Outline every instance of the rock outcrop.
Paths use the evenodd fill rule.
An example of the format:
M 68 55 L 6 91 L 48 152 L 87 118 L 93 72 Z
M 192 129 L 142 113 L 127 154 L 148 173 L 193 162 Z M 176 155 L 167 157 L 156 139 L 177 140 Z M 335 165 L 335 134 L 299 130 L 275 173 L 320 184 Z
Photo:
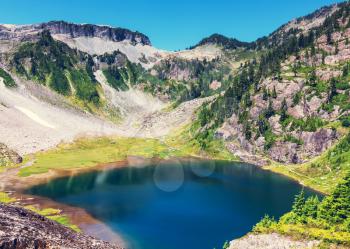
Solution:
M 0 204 L 0 248 L 5 249 L 15 249 L 34 248 L 38 249 L 55 248 L 65 248 L 78 249 L 82 248 L 87 249 L 118 249 L 119 247 L 106 242 L 95 239 L 82 233 L 78 233 L 55 222 L 33 212 L 19 207 L 8 205 Z
M 51 21 L 51 22 L 29 25 L 0 25 L 0 40 L 30 40 L 35 38 L 37 34 L 45 30 L 49 30 L 51 34 L 59 34 L 66 35 L 71 38 L 84 37 L 96 37 L 105 39 L 111 41 L 117 42 L 127 40 L 133 42 L 131 43 L 146 45 L 151 45 L 149 38 L 145 35 L 141 33 L 128 30 L 129 29 L 118 28 L 107 26 L 103 26 L 88 24 L 78 24 L 70 23 L 63 21 Z
M 9 149 L 5 144 L 1 143 L 0 144 L 0 166 L 5 166 L 9 164 L 15 163 L 16 164 L 23 162 L 21 161 L 23 160 L 21 156 L 13 150 Z
M 274 234 L 259 234 L 257 235 L 251 234 L 242 238 L 235 240 L 230 243 L 229 249 L 257 249 L 255 248 L 264 249 L 309 249 L 315 248 L 321 243 L 315 240 L 313 241 L 296 241 L 288 237 L 273 233 Z

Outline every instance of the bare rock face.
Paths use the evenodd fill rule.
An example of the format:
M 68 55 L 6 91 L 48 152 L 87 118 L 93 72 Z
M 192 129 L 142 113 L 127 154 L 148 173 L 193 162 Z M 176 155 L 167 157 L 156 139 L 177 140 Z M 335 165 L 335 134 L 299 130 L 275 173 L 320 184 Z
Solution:
M 38 249 L 65 248 L 78 249 L 82 248 L 87 249 L 118 249 L 118 247 L 109 243 L 98 240 L 80 233 L 76 232 L 44 217 L 22 208 L 9 205 L 0 204 L 0 248 L 5 249 L 17 249 L 34 248 Z
M 61 34 L 66 35 L 71 38 L 84 37 L 96 37 L 105 39 L 117 42 L 127 40 L 137 44 L 148 45 L 152 45 L 148 37 L 142 33 L 136 32 L 121 28 L 115 28 L 107 26 L 103 26 L 88 24 L 78 24 L 70 23 L 62 21 L 50 21 L 52 22 L 30 25 L 18 25 L 20 26 L 12 25 L 0 25 L 0 40 L 30 40 L 35 38 L 37 34 L 45 30 L 49 30 L 51 34 Z
M 21 156 L 14 151 L 8 148 L 5 144 L 1 143 L 0 144 L 0 166 L 5 166 L 10 163 L 21 163 L 23 159 L 22 158 Z
M 301 241 L 297 241 L 285 236 L 274 233 L 270 234 L 250 234 L 242 238 L 235 240 L 230 243 L 229 249 L 257 249 L 255 248 L 264 249 L 309 249 L 315 248 L 321 243 L 317 240 L 309 241 L 305 240 Z
M 290 142 L 286 142 L 278 141 L 272 147 L 269 151 L 269 156 L 274 160 L 278 162 L 289 163 L 297 163 L 301 162 L 297 153 L 298 145 L 294 143 Z
M 319 129 L 318 131 L 314 132 L 302 132 L 300 136 L 300 137 L 304 144 L 303 145 L 303 151 L 309 156 L 313 157 L 318 155 L 330 147 L 334 142 L 337 138 L 337 133 L 335 130 L 329 129 Z
M 279 121 L 280 119 L 280 115 L 275 115 L 269 119 L 269 122 L 271 127 L 274 134 L 278 135 L 282 134 L 283 130 L 282 131 L 282 127 Z

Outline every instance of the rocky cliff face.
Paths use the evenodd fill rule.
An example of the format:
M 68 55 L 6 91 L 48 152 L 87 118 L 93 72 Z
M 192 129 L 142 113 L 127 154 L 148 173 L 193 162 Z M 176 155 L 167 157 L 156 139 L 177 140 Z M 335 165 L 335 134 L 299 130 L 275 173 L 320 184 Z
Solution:
M 39 249 L 58 248 L 67 248 L 78 249 L 82 248 L 87 249 L 118 249 L 119 247 L 76 232 L 44 217 L 22 208 L 8 205 L 0 204 L 0 248 L 5 249 L 14 249 L 35 248 Z
M 312 14 L 292 21 L 283 26 L 268 37 L 257 40 L 255 48 L 264 54 L 241 65 L 238 74 L 224 94 L 203 110 L 199 117 L 204 128 L 198 131 L 202 132 L 206 129 L 213 129 L 216 137 L 224 139 L 230 151 L 238 155 L 260 155 L 278 162 L 295 164 L 305 162 L 324 152 L 338 141 L 348 126 L 350 109 L 350 75 L 349 71 L 350 47 L 349 43 L 350 35 L 350 6 L 347 2 L 322 8 Z M 344 128 L 339 127 L 338 123 L 344 123 Z
M 0 40 L 30 40 L 35 39 L 36 35 L 44 30 L 49 30 L 51 34 L 59 34 L 68 36 L 69 38 L 86 37 L 96 37 L 116 42 L 127 40 L 134 44 L 151 45 L 149 38 L 145 35 L 138 32 L 134 32 L 126 29 L 120 28 L 116 28 L 107 26 L 103 26 L 88 24 L 78 24 L 70 23 L 63 21 L 53 21 L 45 23 L 30 25 L 0 25 Z

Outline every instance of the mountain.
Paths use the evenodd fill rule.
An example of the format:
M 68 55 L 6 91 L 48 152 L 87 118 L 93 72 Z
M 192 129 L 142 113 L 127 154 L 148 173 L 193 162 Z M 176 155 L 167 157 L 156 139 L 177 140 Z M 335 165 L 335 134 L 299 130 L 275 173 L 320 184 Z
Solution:
M 48 30 L 52 36 L 57 40 L 64 42 L 69 46 L 74 49 L 76 48 L 91 55 L 109 53 L 118 50 L 126 54 L 131 62 L 140 63 L 146 66 L 153 63 L 167 53 L 152 47 L 151 42 L 147 36 L 141 33 L 132 31 L 125 29 L 106 26 L 87 24 L 76 24 L 63 21 L 51 21 L 51 22 L 29 25 L 0 25 L 0 50 L 8 50 L 22 42 L 30 41 L 32 42 L 38 39 L 38 34 Z M 11 39 L 11 43 L 7 42 Z
M 272 34 L 266 39 L 273 40 L 282 33 L 289 33 L 280 42 L 274 42 L 259 51 L 263 54 L 256 59 L 244 64 L 225 93 L 203 109 L 199 116 L 204 130 L 214 130 L 215 136 L 224 138 L 225 140 L 238 142 L 244 153 L 257 154 L 282 163 L 303 163 L 320 154 L 336 143 L 343 134 L 330 124 L 340 119 L 346 119 L 349 113 L 349 104 L 348 61 L 349 57 L 348 42 L 349 37 L 348 28 L 348 4 L 344 3 L 322 9 L 313 14 L 289 23 Z M 312 26 L 296 29 L 290 31 L 295 23 Z M 232 151 L 238 150 L 236 146 L 231 142 Z M 203 130 L 199 130 L 199 136 L 203 136 Z M 332 14 L 325 18 L 324 13 Z
M 291 177 L 324 193 L 335 193 L 331 200 L 326 201 L 325 206 L 348 205 L 344 198 L 335 198 L 345 188 L 342 182 L 349 172 L 350 80 L 350 2 L 344 2 L 322 8 L 309 15 L 290 21 L 272 33 L 253 42 L 244 42 L 217 34 L 204 39 L 188 50 L 173 52 L 154 48 L 146 35 L 124 29 L 87 24 L 75 24 L 59 21 L 30 25 L 0 25 L 0 136 L 2 164 L 6 165 L 23 160 L 20 156 L 55 147 L 62 141 L 70 142 L 78 136 L 126 136 L 164 139 L 176 133 L 187 146 L 200 148 L 201 155 L 216 155 L 218 150 L 228 151 L 239 159 Z M 268 231 L 316 240 L 348 245 L 348 215 L 334 222 L 329 219 L 330 214 L 320 209 L 320 216 L 308 217 L 301 221 L 290 216 L 277 222 L 266 218 L 258 227 L 270 226 Z M 331 227 L 335 234 L 330 236 L 327 226 Z M 316 208 L 316 199 L 308 201 Z
M 214 34 L 210 36 L 201 40 L 198 44 L 193 47 L 194 48 L 205 45 L 216 45 L 221 46 L 226 49 L 246 48 L 250 48 L 253 43 L 243 42 L 233 38 L 229 38 L 225 36 L 218 34 Z
M 152 45 L 148 37 L 142 33 L 136 32 L 121 28 L 117 28 L 106 26 L 95 25 L 89 24 L 78 24 L 70 23 L 63 21 L 50 21 L 50 22 L 31 25 L 1 25 L 0 34 L 0 40 L 30 40 L 35 39 L 35 35 L 45 30 L 49 30 L 52 35 L 64 35 L 71 38 L 86 37 L 96 37 L 108 40 L 109 41 L 119 42 L 127 40 L 135 44 Z

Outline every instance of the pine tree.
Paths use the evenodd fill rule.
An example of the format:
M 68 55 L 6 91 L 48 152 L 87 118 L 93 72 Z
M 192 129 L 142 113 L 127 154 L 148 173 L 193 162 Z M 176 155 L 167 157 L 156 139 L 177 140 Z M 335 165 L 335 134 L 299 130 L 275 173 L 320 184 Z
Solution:
M 265 86 L 263 89 L 263 94 L 262 99 L 265 101 L 267 101 L 269 96 L 269 93 L 267 89 L 266 88 Z
M 247 121 L 246 120 L 244 127 L 245 138 L 248 140 L 250 140 L 252 136 L 252 133 L 250 123 Z
M 265 112 L 265 117 L 268 119 L 273 116 L 275 112 L 274 111 L 271 99 L 269 101 L 268 107 Z
M 330 88 L 328 97 L 328 101 L 331 102 L 333 100 L 334 96 L 338 95 L 337 94 L 336 84 L 337 82 L 335 78 L 332 78 L 330 82 Z
M 310 85 L 312 86 L 316 86 L 317 77 L 315 68 L 313 68 L 309 74 L 309 78 L 308 80 Z
M 311 48 L 311 56 L 315 56 L 316 54 L 316 50 L 314 45 L 312 45 Z
M 349 74 L 349 64 L 347 63 L 343 68 L 342 76 L 345 77 Z
M 302 189 L 302 191 L 297 195 L 295 197 L 294 203 L 292 207 L 292 211 L 298 216 L 300 217 L 304 216 L 305 200 L 305 196 L 304 189 Z
M 258 118 L 258 122 L 257 122 L 260 135 L 264 135 L 267 130 L 269 129 L 269 125 L 267 120 L 266 119 L 264 115 L 260 114 Z
M 344 179 L 342 183 L 338 184 L 338 185 L 332 194 L 328 196 L 324 199 L 319 207 L 318 216 L 322 219 L 326 220 L 332 224 L 335 224 L 343 222 L 350 218 L 350 174 L 348 174 Z
M 287 103 L 285 98 L 284 98 L 281 105 L 281 112 L 280 121 L 282 121 L 282 122 L 287 119 L 288 115 L 287 113 L 288 107 Z
M 328 30 L 326 34 L 327 38 L 327 44 L 330 44 L 328 45 L 332 44 L 332 34 L 330 30 Z
M 294 74 L 294 77 L 298 76 L 297 75 L 297 65 L 295 62 L 292 67 L 292 70 Z
M 272 97 L 276 99 L 277 97 L 276 87 L 274 85 L 272 93 Z
M 305 203 L 304 212 L 307 217 L 315 219 L 317 218 L 318 207 L 320 203 L 320 202 L 317 196 L 313 196 L 308 198 Z

